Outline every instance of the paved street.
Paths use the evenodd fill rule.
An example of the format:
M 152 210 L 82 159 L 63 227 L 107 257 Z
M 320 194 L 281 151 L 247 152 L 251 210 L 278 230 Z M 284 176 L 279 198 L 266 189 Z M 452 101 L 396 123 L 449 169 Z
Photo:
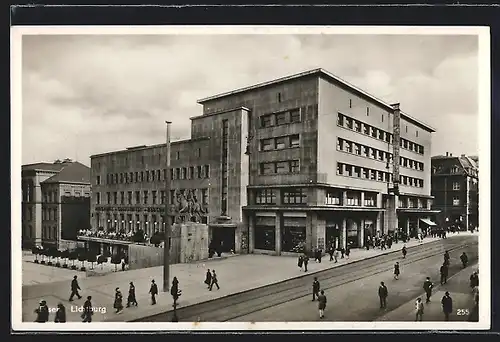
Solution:
M 183 294 L 179 302 L 179 306 L 186 306 L 214 299 L 299 276 L 305 274 L 298 269 L 296 264 L 297 260 L 293 257 L 280 257 L 261 255 L 244 255 L 190 264 L 177 264 L 171 266 L 171 277 L 178 276 Z M 165 312 L 172 309 L 172 299 L 169 293 L 161 293 L 158 297 L 158 305 L 150 306 L 148 293 L 151 279 L 155 279 L 161 292 L 163 267 L 154 267 L 145 269 L 114 273 L 102 276 L 95 276 L 80 280 L 83 296 L 91 295 L 93 299 L 93 306 L 103 308 L 102 312 L 94 315 L 94 321 L 128 321 Z M 71 307 L 68 301 L 70 282 L 74 273 L 70 273 L 65 281 L 27 286 L 23 286 L 23 321 L 33 321 L 35 317 L 33 311 L 36 307 L 40 299 L 45 299 L 50 307 L 55 306 L 60 302 L 67 306 L 68 321 L 80 321 L 79 313 L 71 311 Z M 117 315 L 112 310 L 115 288 L 120 287 L 126 299 L 129 281 L 135 282 L 139 307 L 127 309 L 123 314 Z M 390 250 L 381 252 L 380 250 L 353 250 L 349 262 L 360 260 L 392 251 L 399 255 L 402 244 L 398 243 Z M 203 283 L 207 268 L 216 269 L 221 289 L 209 292 Z M 328 262 L 328 257 L 321 263 L 310 262 L 309 273 L 341 265 L 347 263 L 347 259 L 339 259 L 339 263 Z M 411 254 L 412 247 L 419 244 L 414 240 L 407 244 Z M 441 240 L 429 238 L 424 240 L 424 245 Z M 83 299 L 74 301 L 73 305 L 83 305 Z M 448 240 L 459 238 L 458 234 Z
M 477 237 L 462 235 L 419 247 L 410 251 L 405 261 L 398 253 L 386 255 L 326 271 L 318 275 L 319 280 L 325 290 L 328 302 L 324 320 L 337 321 L 372 321 L 408 302 L 423 293 L 422 285 L 426 276 L 430 276 L 433 281 L 439 283 L 439 267 L 442 263 L 444 250 L 449 249 L 452 261 L 450 276 L 461 270 L 459 255 L 465 250 L 471 261 L 478 259 Z M 317 303 L 311 301 L 312 275 L 283 283 L 198 305 L 179 309 L 178 314 L 180 321 L 241 321 L 245 322 L 268 321 L 319 321 Z M 380 281 L 385 281 L 389 291 L 388 306 L 386 310 L 380 310 L 377 291 Z M 139 321 L 168 321 L 171 317 L 171 313 L 146 318 Z M 402 273 L 399 280 L 393 280 L 393 266 L 396 261 L 400 262 Z M 471 265 L 466 273 L 470 274 L 475 267 Z M 452 277 L 449 286 L 454 281 Z
M 28 256 L 23 256 L 22 267 L 22 282 L 23 286 L 40 284 L 45 283 L 50 283 L 62 281 L 67 281 L 67 279 L 71 279 L 75 274 L 82 279 L 86 276 L 85 272 L 75 271 L 48 265 L 37 264 L 32 261 L 33 257 L 30 255 Z

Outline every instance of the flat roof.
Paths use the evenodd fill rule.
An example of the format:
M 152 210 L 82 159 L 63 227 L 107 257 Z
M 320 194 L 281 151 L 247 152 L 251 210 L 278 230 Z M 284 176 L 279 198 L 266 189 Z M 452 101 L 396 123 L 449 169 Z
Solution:
M 149 149 L 158 148 L 166 146 L 166 143 L 160 143 L 162 144 L 148 145 L 143 145 L 125 148 L 125 149 L 113 151 L 97 154 L 91 155 L 90 158 L 103 157 L 103 156 L 116 154 L 123 153 L 128 153 L 132 152 L 145 150 Z M 199 138 L 179 140 L 170 142 L 172 146 L 177 144 L 194 142 L 204 140 L 208 140 L 211 138 L 207 137 L 199 137 Z
M 345 87 L 360 96 L 370 100 L 375 103 L 383 107 L 389 111 L 393 110 L 391 105 L 353 85 L 322 68 L 318 68 L 288 76 L 272 80 L 241 88 L 235 90 L 204 98 L 197 100 L 197 103 L 202 104 L 214 100 L 264 87 L 265 87 L 313 75 L 324 78 L 335 83 Z M 431 132 L 437 131 L 429 125 L 413 117 L 402 111 L 401 112 L 401 117 L 414 124 Z

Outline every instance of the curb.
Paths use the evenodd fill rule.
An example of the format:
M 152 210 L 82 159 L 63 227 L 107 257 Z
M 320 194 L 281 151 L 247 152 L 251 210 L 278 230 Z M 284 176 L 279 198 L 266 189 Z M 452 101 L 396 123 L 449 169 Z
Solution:
M 300 279 L 308 276 L 312 274 L 316 274 L 328 271 L 335 268 L 338 268 L 357 263 L 363 261 L 373 259 L 380 256 L 401 252 L 401 250 L 392 250 L 386 252 L 375 255 L 361 259 L 355 260 L 344 264 L 331 267 L 325 269 L 312 271 L 293 277 L 281 280 L 268 284 L 236 292 L 226 295 L 220 297 L 214 298 L 196 303 L 186 305 L 178 308 L 179 309 L 189 308 L 190 307 L 201 304 L 209 303 L 220 299 L 227 298 L 247 293 L 252 291 L 269 287 L 284 283 L 291 280 Z M 158 315 L 171 313 L 174 311 L 172 310 L 162 312 L 144 316 L 139 318 L 134 318 L 124 322 L 136 322 L 141 319 Z M 411 247 L 407 247 L 408 250 L 427 244 L 430 244 L 441 240 L 434 241 L 417 245 Z M 111 320 L 106 320 L 103 322 L 116 322 Z

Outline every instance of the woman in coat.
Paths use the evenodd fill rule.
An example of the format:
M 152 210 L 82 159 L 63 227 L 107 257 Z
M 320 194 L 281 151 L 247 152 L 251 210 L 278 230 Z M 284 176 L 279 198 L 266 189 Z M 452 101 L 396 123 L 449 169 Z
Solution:
M 116 309 L 116 313 L 120 313 L 123 309 L 123 296 L 121 292 L 118 287 L 115 289 L 115 293 L 114 308 Z
M 395 262 L 397 263 L 394 266 L 394 279 L 398 280 L 400 273 L 400 269 L 399 262 Z
M 209 268 L 208 270 L 207 268 L 206 278 L 204 282 L 207 286 L 207 288 L 209 288 L 211 284 L 212 279 L 212 275 Z
M 57 323 L 65 323 L 66 321 L 66 314 L 64 305 L 61 303 L 60 302 L 57 306 L 57 310 L 55 316 L 55 318 L 54 322 Z

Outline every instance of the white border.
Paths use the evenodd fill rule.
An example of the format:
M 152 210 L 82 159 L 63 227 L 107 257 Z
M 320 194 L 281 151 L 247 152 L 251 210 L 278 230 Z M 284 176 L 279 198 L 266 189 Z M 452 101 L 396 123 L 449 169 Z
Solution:
M 175 331 L 209 330 L 220 331 L 257 330 L 372 330 L 485 330 L 491 328 L 491 273 L 490 197 L 490 102 L 490 31 L 488 27 L 451 27 L 365 26 L 130 26 L 37 26 L 13 26 L 11 30 L 11 140 L 11 182 L 12 214 L 11 218 L 12 278 L 12 329 L 17 332 L 28 331 Z M 418 326 L 411 322 L 306 322 L 226 323 L 132 323 L 96 322 L 91 325 L 79 322 L 62 324 L 48 323 L 41 325 L 37 323 L 22 322 L 22 311 L 21 230 L 19 218 L 21 217 L 21 151 L 22 103 L 21 99 L 22 47 L 22 35 L 73 35 L 77 34 L 96 35 L 145 35 L 186 34 L 190 35 L 239 34 L 339 34 L 446 35 L 477 35 L 479 39 L 478 61 L 479 75 L 478 99 L 479 103 L 479 156 L 481 168 L 479 185 L 481 189 L 479 215 L 480 226 L 479 243 L 480 277 L 481 289 L 479 322 L 419 322 Z

